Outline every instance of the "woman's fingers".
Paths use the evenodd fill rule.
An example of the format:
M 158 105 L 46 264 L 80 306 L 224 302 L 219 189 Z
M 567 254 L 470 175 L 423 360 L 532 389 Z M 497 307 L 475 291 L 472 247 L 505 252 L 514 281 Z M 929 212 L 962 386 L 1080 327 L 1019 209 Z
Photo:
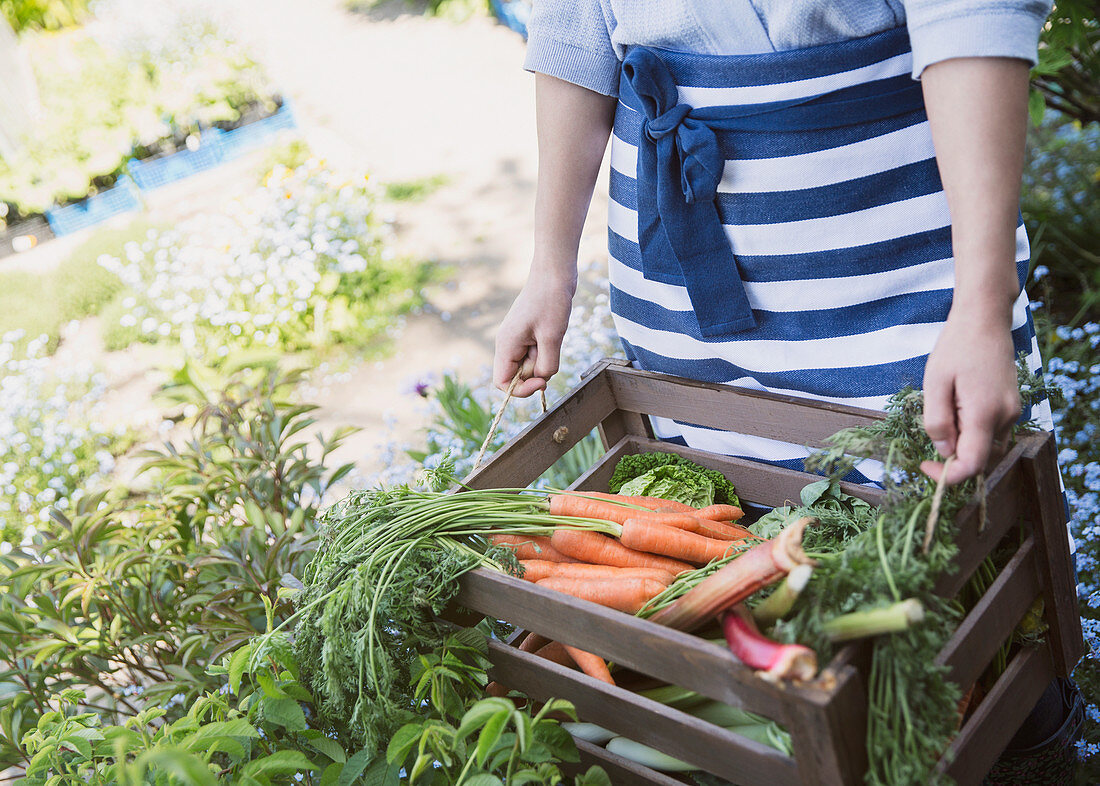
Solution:
M 526 397 L 546 387 L 550 378 L 557 372 L 560 360 L 560 350 L 570 313 L 572 292 L 566 289 L 559 292 L 551 287 L 532 287 L 528 285 L 519 295 L 502 322 L 497 335 L 494 361 L 493 382 L 500 390 L 507 390 L 521 365 L 529 360 L 529 369 L 513 389 L 513 396 Z
M 954 380 L 950 378 L 943 378 L 930 372 L 926 374 L 924 390 L 924 424 L 925 430 L 940 456 L 945 458 L 955 453 L 958 434 L 956 426 L 956 406 Z

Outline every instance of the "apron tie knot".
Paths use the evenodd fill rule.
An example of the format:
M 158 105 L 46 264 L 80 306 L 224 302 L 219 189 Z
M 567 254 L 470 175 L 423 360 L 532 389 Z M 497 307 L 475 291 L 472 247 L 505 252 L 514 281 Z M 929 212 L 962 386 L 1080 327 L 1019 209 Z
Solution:
M 751 328 L 756 325 L 715 201 L 725 164 L 714 130 L 702 119 L 692 116 L 693 107 L 679 102 L 676 84 L 668 68 L 656 53 L 644 47 L 631 47 L 623 61 L 623 77 L 640 102 L 644 114 L 638 146 L 638 207 L 639 239 L 644 275 L 651 279 L 684 281 L 703 336 L 716 336 Z

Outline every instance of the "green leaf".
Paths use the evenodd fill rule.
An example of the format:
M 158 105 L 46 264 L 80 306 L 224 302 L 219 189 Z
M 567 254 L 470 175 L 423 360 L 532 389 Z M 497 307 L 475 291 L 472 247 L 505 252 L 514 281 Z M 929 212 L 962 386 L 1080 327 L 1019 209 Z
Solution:
M 267 670 L 259 670 L 253 675 L 263 691 L 265 695 L 274 699 L 283 699 L 288 698 L 287 694 L 276 683 L 274 679 Z
M 1045 115 L 1046 106 L 1045 99 L 1042 93 L 1036 89 L 1032 89 L 1029 94 L 1028 103 L 1028 112 L 1032 123 L 1036 126 L 1040 125 Z
M 216 786 L 218 781 L 207 765 L 197 757 L 184 751 L 168 747 L 158 747 L 147 751 L 137 758 L 136 765 L 139 770 L 146 769 L 154 771 L 160 770 L 191 786 Z
M 490 698 L 479 701 L 464 714 L 456 733 L 456 739 L 464 739 L 473 732 L 483 727 L 489 718 L 501 712 L 511 712 L 513 708 L 510 702 L 497 698 Z
M 335 762 L 340 763 L 344 763 L 347 759 L 346 754 L 342 746 L 335 739 L 322 735 L 307 740 L 307 743 L 316 750 Z
M 802 488 L 800 495 L 801 501 L 804 506 L 808 506 L 812 505 L 818 501 L 829 491 L 830 483 L 829 478 L 808 484 Z
M 612 782 L 606 772 L 601 767 L 593 765 L 582 775 L 575 778 L 575 786 L 612 786 Z
M 496 745 L 504 731 L 505 725 L 511 713 L 511 710 L 501 710 L 487 720 L 479 736 L 476 751 L 476 761 L 479 767 L 483 764 Z
M 386 753 L 386 761 L 390 763 L 400 763 L 404 761 L 420 739 L 423 727 L 418 723 L 410 723 L 399 728 L 390 741 Z
M 312 761 L 305 756 L 302 752 L 294 750 L 280 750 L 268 756 L 249 762 L 242 770 L 242 775 L 254 777 L 267 775 L 284 774 L 299 772 L 307 772 L 316 768 Z
M 478 773 L 464 780 L 465 786 L 503 786 L 503 783 L 499 777 L 488 773 Z M 514 777 L 509 783 L 515 783 Z
M 363 772 L 371 762 L 373 754 L 365 749 L 353 755 L 341 769 L 334 786 L 350 786 Z M 380 761 L 384 768 L 385 762 L 378 758 L 368 773 L 368 777 L 379 768 Z
M 240 692 L 240 687 L 243 675 L 248 665 L 251 654 L 251 646 L 245 646 L 238 650 L 232 657 L 229 664 L 228 671 L 229 686 L 232 693 L 239 696 Z
M 530 716 L 523 710 L 517 709 L 511 714 L 516 731 L 519 751 L 524 754 L 530 746 L 533 740 L 533 734 Z
M 289 698 L 264 698 L 262 705 L 262 712 L 264 719 L 289 731 L 302 731 L 308 727 L 303 711 L 298 701 Z

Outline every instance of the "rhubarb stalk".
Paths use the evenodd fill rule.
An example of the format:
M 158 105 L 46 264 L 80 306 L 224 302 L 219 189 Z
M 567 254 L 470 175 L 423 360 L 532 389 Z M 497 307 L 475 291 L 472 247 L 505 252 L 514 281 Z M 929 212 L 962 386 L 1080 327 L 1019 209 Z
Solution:
M 723 631 L 731 652 L 746 665 L 757 670 L 761 677 L 770 681 L 788 680 L 809 681 L 817 674 L 817 658 L 813 650 L 799 644 L 781 644 L 765 637 L 757 629 L 750 616 L 743 606 L 739 606 L 723 615 Z

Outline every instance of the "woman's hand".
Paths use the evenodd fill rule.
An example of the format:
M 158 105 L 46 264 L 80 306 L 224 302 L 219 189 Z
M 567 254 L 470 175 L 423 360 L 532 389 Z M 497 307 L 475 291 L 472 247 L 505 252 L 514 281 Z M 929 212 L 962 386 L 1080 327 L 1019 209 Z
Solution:
M 956 455 L 945 480 L 953 484 L 983 471 L 992 453 L 1003 449 L 1020 408 L 1011 335 L 1011 310 L 1021 290 L 1016 271 L 1016 228 L 1027 119 L 1028 65 L 1024 60 L 990 57 L 948 59 L 929 66 L 920 76 L 939 169 L 950 212 L 955 280 L 951 312 L 925 366 L 925 428 L 942 456 Z M 942 473 L 942 464 L 927 461 L 921 468 L 937 481 Z
M 1004 315 L 952 311 L 926 365 L 924 380 L 924 427 L 942 457 L 954 456 L 945 482 L 953 484 L 982 472 L 990 461 L 1000 459 L 1021 409 L 1010 322 Z M 925 461 L 921 470 L 938 481 L 943 472 L 942 462 Z
M 558 371 L 561 346 L 568 323 L 576 280 L 556 283 L 532 276 L 516 298 L 500 326 L 496 340 L 493 380 L 498 388 L 506 389 L 526 358 L 533 360 L 533 374 L 516 386 L 512 394 L 523 398 L 539 390 L 545 389 L 551 376 Z

